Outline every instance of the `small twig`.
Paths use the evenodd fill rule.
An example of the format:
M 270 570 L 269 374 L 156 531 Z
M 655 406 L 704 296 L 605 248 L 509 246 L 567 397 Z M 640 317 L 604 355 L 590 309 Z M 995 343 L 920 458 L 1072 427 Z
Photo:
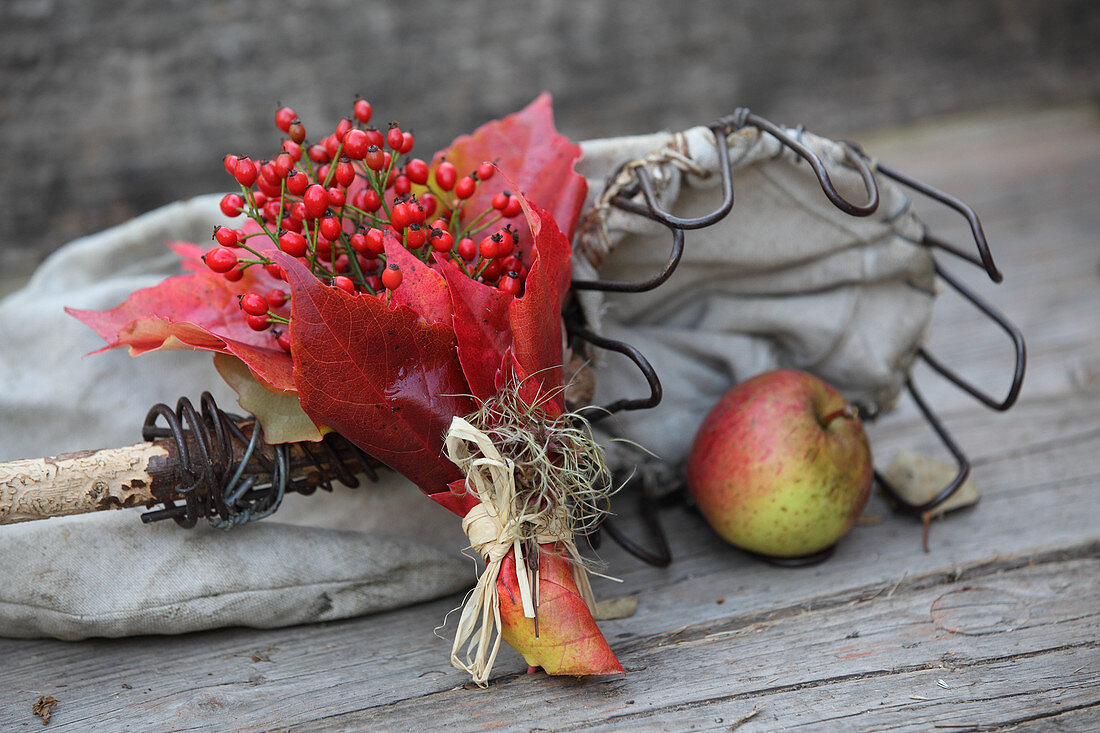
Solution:
M 735 730 L 739 727 L 762 711 L 765 705 L 760 705 L 758 706 L 754 705 L 753 710 L 730 725 L 727 730 L 731 732 Z
M 894 593 L 907 576 L 908 572 L 906 570 L 903 574 L 889 591 L 885 597 L 886 600 L 890 599 Z

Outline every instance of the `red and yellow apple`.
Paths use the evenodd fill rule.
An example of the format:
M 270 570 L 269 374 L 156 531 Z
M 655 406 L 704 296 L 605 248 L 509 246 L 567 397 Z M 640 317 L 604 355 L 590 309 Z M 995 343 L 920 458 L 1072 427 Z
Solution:
M 868 499 L 873 480 L 873 469 L 869 443 L 854 408 L 832 387 L 811 374 L 793 369 L 763 373 L 733 387 L 706 417 L 696 437 L 687 465 L 687 485 L 704 517 L 719 535 L 735 546 L 764 555 L 788 558 L 809 555 L 828 549 L 849 531 Z

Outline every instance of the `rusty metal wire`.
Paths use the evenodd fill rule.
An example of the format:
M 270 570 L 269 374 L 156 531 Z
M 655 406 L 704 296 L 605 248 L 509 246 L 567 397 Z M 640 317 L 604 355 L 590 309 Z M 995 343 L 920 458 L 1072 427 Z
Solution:
M 336 434 L 328 434 L 322 442 L 270 445 L 262 440 L 262 430 L 254 419 L 231 414 L 220 409 L 209 392 L 203 392 L 198 412 L 189 398 L 181 397 L 174 410 L 164 403 L 155 405 L 148 413 L 142 431 L 144 440 L 170 439 L 176 450 L 172 465 L 176 478 L 171 489 L 153 492 L 165 503 L 163 508 L 143 513 L 142 520 L 147 523 L 171 519 L 184 528 L 194 527 L 200 518 L 206 518 L 214 526 L 226 529 L 268 516 L 276 510 L 287 492 L 312 494 L 318 487 L 332 491 L 331 477 L 352 488 L 360 486 L 353 466 L 377 481 L 370 457 Z M 301 450 L 297 460 L 291 457 L 294 449 Z

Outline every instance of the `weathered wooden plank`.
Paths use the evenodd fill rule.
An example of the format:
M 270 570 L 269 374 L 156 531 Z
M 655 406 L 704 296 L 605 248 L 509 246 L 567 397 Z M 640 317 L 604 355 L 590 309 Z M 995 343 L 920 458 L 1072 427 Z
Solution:
M 937 723 L 1006 724 L 1042 711 L 1056 712 L 1100 703 L 1100 547 L 1091 548 L 1091 557 L 1006 570 L 993 565 L 965 581 L 945 583 L 940 577 L 918 578 L 882 599 L 844 601 L 777 618 L 735 616 L 637 639 L 620 653 L 629 675 L 588 683 L 520 675 L 498 681 L 490 698 L 460 689 L 437 693 L 429 701 L 410 700 L 302 724 L 312 730 L 355 730 L 363 726 L 540 729 L 718 729 L 763 703 L 769 714 L 745 724 L 746 731 L 833 724 L 868 729 L 926 730 Z
M 50 692 L 82 714 L 71 723 L 77 731 L 91 721 L 142 721 L 175 727 L 218 728 L 228 714 L 268 726 L 338 714 L 365 704 L 394 703 L 459 686 L 464 678 L 446 665 L 446 644 L 429 636 L 429 630 L 454 600 L 350 622 L 267 632 L 237 629 L 177 638 L 87 642 L 77 645 L 54 642 L 3 642 L 0 652 L 20 661 L 5 679 L 12 687 L 2 695 L 5 711 L 16 701 Z M 825 614 L 839 605 L 873 603 L 925 582 L 959 579 L 972 585 L 999 568 L 1027 564 L 1027 557 L 1010 561 L 994 561 L 983 567 L 946 565 L 934 574 L 901 576 L 886 584 L 864 585 L 863 567 L 824 566 L 777 577 L 774 568 L 728 564 L 723 571 L 671 583 L 671 593 L 644 592 L 638 616 L 602 625 L 634 677 L 637 672 L 636 650 L 655 636 L 669 636 L 690 619 L 703 618 L 703 624 L 720 624 L 731 615 L 763 623 L 771 616 L 790 617 L 809 609 Z M 653 672 L 695 679 L 674 654 L 652 661 Z M 522 662 L 510 652 L 497 667 L 502 673 L 523 670 Z M 890 608 L 867 625 L 889 627 Z M 779 654 L 786 640 L 770 640 L 773 648 L 760 654 Z M 19 658 L 28 646 L 39 650 L 30 658 Z M 271 658 L 271 662 L 251 662 L 253 653 Z M 68 717 L 58 714 L 56 725 L 69 725 Z M 104 699 L 104 689 L 119 692 L 117 697 Z M 120 690 L 123 683 L 133 685 L 134 691 Z M 741 595 L 723 595 L 741 587 Z M 828 586 L 844 591 L 827 593 Z
M 1033 731 L 1038 730 L 1061 731 L 1093 731 L 1100 730 L 1100 706 L 1091 705 L 1086 707 L 1055 714 L 1035 716 L 1003 728 L 996 729 L 1007 733 L 1011 731 Z
M 933 666 L 912 671 L 890 671 L 884 674 L 860 674 L 831 683 L 799 685 L 776 692 L 753 693 L 709 700 L 696 707 L 686 705 L 658 711 L 616 715 L 598 725 L 581 724 L 572 729 L 597 730 L 647 729 L 726 731 L 757 709 L 758 713 L 735 729 L 742 732 L 802 729 L 819 730 L 908 731 L 991 730 L 1076 712 L 1097 715 L 1099 677 L 1076 679 L 1065 674 L 1096 659 L 1096 648 L 1083 646 L 1056 650 L 1022 659 L 1010 656 L 990 662 L 938 669 Z M 935 683 L 940 678 L 950 686 L 946 690 Z M 570 730 L 567 725 L 549 730 Z

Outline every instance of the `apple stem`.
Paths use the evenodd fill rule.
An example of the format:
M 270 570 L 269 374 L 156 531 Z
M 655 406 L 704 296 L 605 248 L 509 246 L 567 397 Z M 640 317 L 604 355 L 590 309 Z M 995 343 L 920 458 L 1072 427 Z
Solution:
M 822 426 L 827 428 L 834 419 L 841 417 L 848 419 L 855 419 L 858 415 L 858 409 L 852 405 L 845 405 L 845 407 L 827 414 L 820 420 Z

